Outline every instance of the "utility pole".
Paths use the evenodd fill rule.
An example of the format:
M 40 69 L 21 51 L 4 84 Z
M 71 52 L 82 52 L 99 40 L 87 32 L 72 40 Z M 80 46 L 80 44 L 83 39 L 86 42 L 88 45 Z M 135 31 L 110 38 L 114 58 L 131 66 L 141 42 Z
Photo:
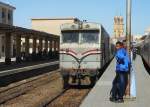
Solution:
M 128 54 L 131 62 L 131 56 L 130 58 L 131 54 L 131 48 L 130 50 L 131 46 L 131 0 L 126 0 L 126 41 L 127 45 L 126 43 Z M 128 82 L 126 90 L 126 97 L 130 97 L 130 85 L 131 85 L 130 81 L 131 77 L 130 79 L 130 74 L 129 72 L 128 81 Z
M 132 4 L 132 0 L 126 0 L 126 7 L 127 5 L 126 10 L 126 33 L 127 47 L 128 52 L 131 63 L 130 69 L 129 73 L 130 72 L 128 76 L 129 80 L 128 78 L 128 83 L 126 91 L 126 97 L 129 96 L 129 98 L 134 99 L 136 98 L 136 87 L 135 80 L 136 82 L 135 77 L 135 72 L 132 65 L 132 59 L 131 55 L 132 57 L 131 52 L 131 10 L 132 6 L 131 8 Z
M 130 54 L 131 50 L 130 51 L 131 43 L 131 4 L 132 0 L 126 0 L 126 36 L 127 44 L 127 48 L 129 56 L 130 56 L 131 52 Z

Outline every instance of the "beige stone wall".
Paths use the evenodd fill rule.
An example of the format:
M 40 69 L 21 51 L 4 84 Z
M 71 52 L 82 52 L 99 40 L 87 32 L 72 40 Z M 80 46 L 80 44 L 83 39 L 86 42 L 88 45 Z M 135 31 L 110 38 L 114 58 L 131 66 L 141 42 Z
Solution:
M 32 29 L 33 29 L 46 32 L 57 35 L 60 35 L 60 25 L 64 24 L 65 23 L 72 23 L 76 20 L 72 19 L 32 19 Z

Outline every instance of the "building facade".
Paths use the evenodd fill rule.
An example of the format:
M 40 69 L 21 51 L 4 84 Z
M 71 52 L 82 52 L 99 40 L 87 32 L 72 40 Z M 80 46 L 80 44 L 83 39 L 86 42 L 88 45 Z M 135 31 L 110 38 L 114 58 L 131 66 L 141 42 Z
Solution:
M 1 2 L 0 3 L 0 23 L 4 24 L 13 25 L 13 12 L 15 9 L 16 8 L 8 4 Z M 1 33 L 0 34 L 0 58 L 5 56 L 5 44 L 4 46 L 5 42 L 4 44 L 5 38 L 5 34 Z M 13 46 L 13 38 L 11 38 L 12 43 L 11 41 L 12 45 L 10 46 Z M 13 54 L 13 50 L 11 50 L 12 56 Z
M 15 9 L 16 8 L 8 4 L 6 4 L 2 2 L 0 2 L 0 23 L 6 24 L 13 25 L 13 12 Z
M 56 35 L 60 35 L 60 25 L 64 24 L 65 23 L 72 23 L 79 22 L 79 19 L 77 18 L 48 18 L 50 19 L 46 18 L 34 18 L 36 19 L 31 19 L 32 25 L 32 29 L 40 31 L 42 31 L 52 34 Z
M 146 30 L 145 28 L 145 33 L 144 31 L 145 35 L 148 35 L 150 32 L 150 28 L 149 26 Z
M 115 38 L 119 38 L 124 36 L 124 25 L 123 21 L 124 21 L 122 16 L 115 16 L 114 19 L 114 36 Z
M 144 40 L 140 39 L 144 36 L 142 35 L 138 34 L 140 35 L 134 35 L 133 38 L 133 42 L 136 44 L 138 44 L 142 42 Z

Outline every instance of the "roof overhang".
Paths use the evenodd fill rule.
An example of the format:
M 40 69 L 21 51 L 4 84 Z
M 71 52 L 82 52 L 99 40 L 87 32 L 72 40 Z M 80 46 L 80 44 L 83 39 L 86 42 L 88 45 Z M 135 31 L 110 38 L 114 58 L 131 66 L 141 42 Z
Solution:
M 6 32 L 11 33 L 23 35 L 27 35 L 36 36 L 37 37 L 38 36 L 50 38 L 57 39 L 59 39 L 59 36 L 57 35 L 51 34 L 44 32 L 39 31 L 31 29 L 24 28 L 16 26 L 9 25 L 5 24 L 1 24 L 0 22 L 0 33 L 3 33 L 1 34 L 6 33 L 8 33 Z
M 78 18 L 74 17 L 67 17 L 69 18 L 65 17 L 67 18 L 63 17 L 65 18 L 61 17 L 63 18 L 59 17 L 61 18 L 33 18 L 30 20 L 80 20 Z
M 15 7 L 6 3 L 4 3 L 0 1 L 0 6 L 5 8 L 9 8 L 9 9 L 13 10 L 17 9 Z

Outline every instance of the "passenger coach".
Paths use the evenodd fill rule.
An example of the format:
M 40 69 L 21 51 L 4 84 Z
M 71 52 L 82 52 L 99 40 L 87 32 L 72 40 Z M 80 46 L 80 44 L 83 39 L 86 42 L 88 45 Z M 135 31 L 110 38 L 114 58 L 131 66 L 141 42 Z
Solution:
M 143 59 L 145 64 L 146 64 L 146 67 L 147 65 L 150 70 L 150 32 L 147 36 L 146 34 L 146 37 L 142 43 L 142 45 L 140 47 L 140 54 Z

